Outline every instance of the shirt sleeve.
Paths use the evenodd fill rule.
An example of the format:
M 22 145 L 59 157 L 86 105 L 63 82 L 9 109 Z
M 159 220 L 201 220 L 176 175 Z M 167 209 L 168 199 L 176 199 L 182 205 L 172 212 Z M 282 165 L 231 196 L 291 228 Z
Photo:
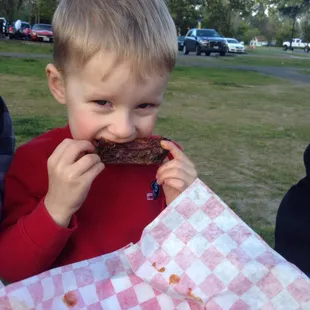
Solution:
M 7 170 L 10 164 L 14 152 L 15 144 L 15 140 L 14 135 L 11 118 L 8 110 L 1 96 L 0 97 L 0 221 L 2 214 L 2 205 L 3 187 L 4 177 Z
M 60 228 L 52 219 L 45 208 L 44 201 L 44 197 L 47 191 L 48 184 L 47 171 L 47 160 L 36 156 L 36 150 L 30 149 L 30 147 L 21 147 L 17 151 L 7 172 L 4 185 L 3 223 L 1 223 L 0 238 L 0 277 L 9 282 L 13 282 L 21 280 L 40 273 L 51 268 L 54 262 L 66 244 L 71 235 L 77 227 L 76 218 L 73 217 L 68 228 Z

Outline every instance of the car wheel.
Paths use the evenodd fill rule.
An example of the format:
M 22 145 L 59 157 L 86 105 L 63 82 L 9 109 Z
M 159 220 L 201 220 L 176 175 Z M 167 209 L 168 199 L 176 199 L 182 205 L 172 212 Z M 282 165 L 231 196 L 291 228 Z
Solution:
M 199 56 L 201 55 L 201 48 L 199 44 L 197 44 L 196 47 L 196 55 Z
M 310 49 L 309 45 L 308 47 L 305 48 L 305 52 L 309 53 Z
M 205 56 L 210 56 L 212 54 L 210 52 L 206 51 L 205 54 Z
M 13 38 L 13 36 L 11 35 L 9 35 L 9 39 L 12 40 Z
M 220 55 L 222 57 L 226 56 L 226 52 L 221 52 Z
M 187 48 L 186 44 L 184 44 L 183 49 L 183 53 L 184 55 L 188 55 L 189 53 L 189 52 Z
M 285 44 L 283 48 L 285 52 L 286 51 L 288 50 L 288 46 L 286 45 Z

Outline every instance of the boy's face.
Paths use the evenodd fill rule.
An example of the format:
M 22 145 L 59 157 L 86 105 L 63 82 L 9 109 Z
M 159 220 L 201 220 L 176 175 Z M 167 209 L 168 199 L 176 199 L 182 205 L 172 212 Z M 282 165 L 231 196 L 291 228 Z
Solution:
M 115 67 L 111 71 L 111 64 L 113 64 L 113 54 L 100 55 L 94 56 L 80 72 L 73 75 L 67 75 L 63 86 L 63 99 L 60 99 L 55 95 L 51 86 L 51 76 L 48 75 L 50 88 L 56 99 L 67 106 L 69 126 L 74 139 L 81 140 L 87 140 L 92 142 L 104 138 L 114 142 L 121 143 L 131 141 L 139 137 L 148 137 L 152 134 L 160 105 L 162 101 L 168 78 L 168 74 L 162 77 L 157 75 L 147 77 L 141 85 L 134 79 L 129 67 L 125 64 L 121 64 Z M 57 87 L 61 87 L 59 82 Z

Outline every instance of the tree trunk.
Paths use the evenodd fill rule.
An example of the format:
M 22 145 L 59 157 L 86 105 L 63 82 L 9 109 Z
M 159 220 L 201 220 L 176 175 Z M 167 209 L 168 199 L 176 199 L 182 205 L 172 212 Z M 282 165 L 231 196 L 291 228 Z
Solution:
M 293 19 L 292 31 L 291 35 L 290 46 L 290 50 L 292 50 L 292 43 L 295 33 L 295 29 L 297 17 L 297 12 L 295 11 Z

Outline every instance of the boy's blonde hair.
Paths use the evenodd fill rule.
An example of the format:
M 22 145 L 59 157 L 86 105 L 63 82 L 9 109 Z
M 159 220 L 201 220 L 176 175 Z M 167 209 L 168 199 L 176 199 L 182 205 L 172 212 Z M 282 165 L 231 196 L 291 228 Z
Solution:
M 134 76 L 141 78 L 153 73 L 164 74 L 171 71 L 174 67 L 177 53 L 177 38 L 175 26 L 164 0 L 61 0 L 59 5 L 55 12 L 52 23 L 54 35 L 54 64 L 60 71 L 65 73 L 69 70 L 82 68 L 93 56 L 100 52 L 110 52 L 115 53 L 115 64 L 125 61 L 129 63 Z

